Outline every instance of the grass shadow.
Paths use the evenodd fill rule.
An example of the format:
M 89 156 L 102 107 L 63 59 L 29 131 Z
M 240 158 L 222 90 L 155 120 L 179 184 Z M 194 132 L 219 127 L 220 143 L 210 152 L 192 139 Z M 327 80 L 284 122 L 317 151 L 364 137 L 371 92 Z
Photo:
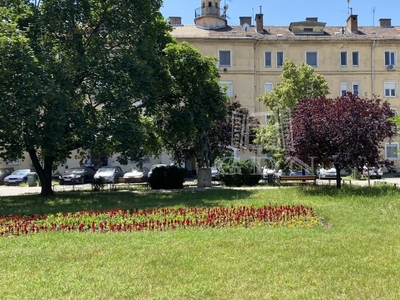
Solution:
M 157 207 L 174 206 L 214 206 L 223 201 L 232 201 L 242 198 L 246 198 L 252 193 L 251 190 L 217 189 L 204 190 L 160 191 L 156 192 L 152 191 L 136 192 L 125 191 L 87 192 L 68 192 L 58 193 L 49 197 L 42 197 L 38 195 L 4 196 L 0 198 L 0 215 L 24 215 L 45 214 L 61 212 L 71 212 L 85 210 L 101 211 L 105 210 L 118 208 L 125 209 L 149 209 Z

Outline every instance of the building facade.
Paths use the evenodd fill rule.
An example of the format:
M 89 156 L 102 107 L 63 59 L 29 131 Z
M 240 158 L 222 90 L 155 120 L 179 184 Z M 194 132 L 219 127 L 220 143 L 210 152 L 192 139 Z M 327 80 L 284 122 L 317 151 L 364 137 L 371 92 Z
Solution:
M 286 57 L 298 65 L 303 62 L 313 67 L 316 72 L 324 76 L 329 86 L 330 93 L 329 97 L 335 98 L 347 92 L 351 92 L 367 98 L 376 96 L 389 101 L 396 113 L 400 107 L 399 89 L 400 75 L 400 68 L 397 55 L 400 49 L 400 26 L 393 26 L 390 19 L 379 19 L 379 26 L 358 26 L 358 15 L 349 15 L 346 26 L 328 26 L 313 16 L 303 21 L 292 22 L 286 26 L 278 26 L 264 25 L 263 13 L 256 14 L 254 22 L 252 17 L 240 17 L 240 26 L 228 26 L 226 19 L 226 9 L 220 7 L 220 1 L 207 1 L 201 0 L 201 8 L 197 9 L 193 25 L 182 25 L 179 17 L 171 17 L 170 21 L 174 28 L 172 35 L 179 41 L 185 41 L 198 49 L 204 55 L 217 57 L 221 83 L 227 87 L 229 96 L 238 100 L 251 112 L 258 116 L 261 124 L 265 124 L 268 113 L 263 104 L 256 99 L 266 92 L 270 92 L 273 86 L 279 83 L 283 62 Z M 393 143 L 385 143 L 384 159 L 394 160 L 396 167 L 400 167 L 399 155 L 395 153 L 399 148 L 398 137 Z M 219 11 L 219 15 L 214 12 Z

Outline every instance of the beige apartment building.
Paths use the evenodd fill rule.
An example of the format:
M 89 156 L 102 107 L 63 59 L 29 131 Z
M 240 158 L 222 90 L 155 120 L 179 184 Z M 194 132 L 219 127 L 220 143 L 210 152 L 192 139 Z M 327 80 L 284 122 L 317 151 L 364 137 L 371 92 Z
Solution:
M 226 8 L 220 6 L 220 0 L 201 0 L 201 7 L 195 11 L 194 25 L 181 24 L 181 17 L 170 17 L 169 19 L 174 28 L 172 35 L 179 41 L 185 41 L 200 50 L 201 54 L 217 57 L 221 83 L 229 87 L 227 92 L 229 96 L 238 100 L 265 124 L 266 112 L 264 105 L 256 99 L 261 95 L 272 90 L 273 86 L 278 83 L 284 58 L 288 58 L 298 65 L 302 62 L 309 64 L 318 73 L 323 75 L 328 83 L 331 97 L 335 98 L 348 91 L 369 98 L 375 95 L 388 100 L 396 112 L 400 107 L 399 88 L 400 76 L 397 54 L 400 49 L 400 26 L 393 26 L 389 18 L 379 20 L 379 26 L 358 26 L 358 15 L 349 15 L 346 26 L 329 26 L 314 16 L 302 21 L 295 20 L 286 26 L 274 26 L 264 19 L 260 7 L 260 13 L 255 15 L 255 21 L 252 17 L 244 16 L 239 18 L 238 26 L 229 25 L 226 18 Z M 400 167 L 399 155 L 394 153 L 399 149 L 398 139 L 392 143 L 385 143 L 384 158 L 395 161 L 396 166 Z
M 221 80 L 221 84 L 227 86 L 229 96 L 238 100 L 264 124 L 268 114 L 263 104 L 256 100 L 259 96 L 272 90 L 273 86 L 279 82 L 283 62 L 286 57 L 297 64 L 305 62 L 313 67 L 316 72 L 322 74 L 329 84 L 330 93 L 329 97 L 336 97 L 348 91 L 358 94 L 363 97 L 372 97 L 376 95 L 388 100 L 396 112 L 400 107 L 399 89 L 400 75 L 400 68 L 397 55 L 400 49 L 400 26 L 393 26 L 390 19 L 379 19 L 379 26 L 358 26 L 358 16 L 352 14 L 348 17 L 346 26 L 328 26 L 316 17 L 311 17 L 301 21 L 294 20 L 286 26 L 274 26 L 264 19 L 261 10 L 254 18 L 247 16 L 239 17 L 238 26 L 229 25 L 226 16 L 226 8 L 220 6 L 220 0 L 201 0 L 201 7 L 195 10 L 194 24 L 181 24 L 181 17 L 170 17 L 170 21 L 174 28 L 172 35 L 179 41 L 186 41 L 198 49 L 202 54 L 217 57 Z M 399 149 L 399 138 L 392 143 L 385 143 L 384 158 L 394 161 L 397 167 L 400 168 L 400 156 L 394 152 Z M 29 156 L 25 159 L 9 163 L 17 169 L 31 166 Z M 145 164 L 149 166 L 154 163 L 170 163 L 169 156 L 164 154 L 155 160 L 151 159 Z M 119 164 L 114 157 L 104 157 L 104 164 L 111 166 Z M 79 159 L 69 159 L 66 165 L 73 167 L 79 165 Z M 238 154 L 243 157 L 255 155 L 254 153 Z M 60 171 L 64 170 L 65 166 L 61 166 Z M 0 166 L 7 164 L 3 161 Z M 130 166 L 124 166 L 125 170 Z

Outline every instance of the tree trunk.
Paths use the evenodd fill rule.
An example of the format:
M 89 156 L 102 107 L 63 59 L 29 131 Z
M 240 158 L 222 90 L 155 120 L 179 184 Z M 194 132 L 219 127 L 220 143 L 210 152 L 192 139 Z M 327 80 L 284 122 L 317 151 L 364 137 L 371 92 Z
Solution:
M 341 170 L 339 165 L 335 164 L 334 167 L 335 165 L 336 173 L 336 181 L 337 189 L 340 190 L 341 188 L 341 173 L 340 175 Z
M 54 157 L 50 156 L 45 156 L 44 161 L 44 167 L 42 167 L 39 160 L 35 149 L 29 149 L 28 152 L 32 161 L 32 162 L 37 174 L 38 174 L 41 186 L 41 196 L 47 196 L 52 195 L 55 193 L 53 192 L 51 182 L 52 184 L 52 166 L 54 161 Z

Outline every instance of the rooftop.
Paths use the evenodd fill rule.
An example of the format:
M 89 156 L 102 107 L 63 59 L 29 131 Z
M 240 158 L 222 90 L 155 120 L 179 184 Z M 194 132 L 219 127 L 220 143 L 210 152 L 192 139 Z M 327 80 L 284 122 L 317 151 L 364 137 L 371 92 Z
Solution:
M 289 26 L 263 26 L 264 32 L 259 34 L 254 26 L 248 27 L 246 32 L 245 27 L 239 26 L 228 26 L 224 28 L 215 30 L 207 30 L 199 28 L 194 25 L 184 25 L 182 26 L 175 26 L 172 34 L 175 38 L 188 39 L 196 39 L 200 38 L 213 39 L 246 39 L 269 40 L 400 40 L 400 26 L 383 27 L 375 26 L 359 26 L 357 32 L 355 33 L 350 32 L 346 27 L 338 26 L 325 26 L 323 33 L 318 35 L 312 34 L 309 35 L 305 34 L 296 34 L 289 30 Z

